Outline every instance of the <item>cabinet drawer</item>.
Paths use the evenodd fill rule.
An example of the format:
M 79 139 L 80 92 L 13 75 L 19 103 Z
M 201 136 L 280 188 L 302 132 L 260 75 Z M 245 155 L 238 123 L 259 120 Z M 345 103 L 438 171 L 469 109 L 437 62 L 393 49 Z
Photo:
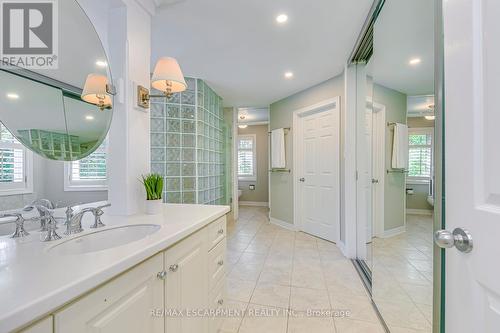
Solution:
M 210 294 L 209 299 L 209 306 L 211 310 L 216 310 L 214 315 L 209 318 L 209 333 L 217 333 L 221 325 L 224 318 L 224 314 L 220 311 L 219 313 L 216 312 L 217 310 L 222 310 L 225 305 L 226 300 L 225 296 L 224 279 L 221 279 L 214 289 Z
M 209 249 L 211 249 L 219 243 L 226 235 L 226 216 L 223 216 L 211 224 L 210 224 L 208 228 L 209 232 Z
M 224 276 L 225 272 L 226 256 L 225 257 L 226 249 L 226 244 L 225 240 L 223 240 L 211 250 L 208 255 L 209 261 L 208 260 L 209 266 L 209 290 L 212 290 L 223 276 Z

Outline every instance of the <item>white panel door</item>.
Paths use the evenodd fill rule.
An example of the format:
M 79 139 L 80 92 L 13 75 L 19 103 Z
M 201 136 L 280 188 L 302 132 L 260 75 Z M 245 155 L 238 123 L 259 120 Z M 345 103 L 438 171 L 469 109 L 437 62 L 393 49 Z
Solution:
M 499 137 L 500 113 L 498 96 L 500 89 L 500 0 L 454 0 L 443 2 L 443 18 L 445 54 L 445 173 L 446 181 L 445 190 L 446 228 L 451 231 L 458 227 L 467 229 L 473 237 L 474 247 L 470 253 L 464 253 L 452 248 L 446 250 L 446 293 L 445 310 L 446 332 L 457 333 L 479 332 L 488 333 L 500 332 L 500 191 L 500 141 Z
M 208 241 L 209 237 L 207 229 L 203 229 L 182 241 L 166 251 L 165 260 L 165 267 L 168 272 L 165 285 L 165 301 L 167 311 L 172 310 L 184 315 L 170 316 L 166 316 L 166 333 L 205 333 L 208 328 L 208 318 L 199 316 L 189 316 L 187 311 L 193 311 L 206 309 L 208 304 Z
M 338 101 L 330 105 L 298 113 L 298 154 L 295 158 L 300 159 L 297 172 L 298 184 L 297 189 L 298 195 L 296 204 L 300 206 L 298 210 L 298 225 L 303 231 L 327 240 L 335 242 L 339 239 L 339 135 L 339 111 Z
M 155 317 L 151 314 L 157 310 L 162 311 L 164 306 L 163 290 L 164 282 L 156 276 L 163 270 L 163 254 L 158 254 L 92 292 L 55 314 L 55 333 L 138 333 L 164 333 L 164 320 L 163 316 Z

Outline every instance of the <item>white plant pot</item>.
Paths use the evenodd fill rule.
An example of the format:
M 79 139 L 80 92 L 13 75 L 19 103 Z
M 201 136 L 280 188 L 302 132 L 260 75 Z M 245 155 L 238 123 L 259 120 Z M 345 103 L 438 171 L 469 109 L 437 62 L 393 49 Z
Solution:
M 161 213 L 162 213 L 163 206 L 163 202 L 162 199 L 158 199 L 160 200 L 146 200 L 146 213 L 150 215 L 157 215 Z

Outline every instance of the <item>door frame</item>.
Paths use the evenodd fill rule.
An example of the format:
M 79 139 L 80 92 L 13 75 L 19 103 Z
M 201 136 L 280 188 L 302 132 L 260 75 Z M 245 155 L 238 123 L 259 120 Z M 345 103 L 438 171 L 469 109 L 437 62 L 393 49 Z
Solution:
M 373 114 L 374 118 L 373 135 L 373 152 L 376 154 L 371 156 L 374 161 L 372 168 L 372 174 L 376 180 L 378 178 L 378 184 L 372 190 L 373 195 L 372 198 L 373 203 L 372 207 L 373 215 L 372 219 L 373 223 L 373 231 L 372 235 L 378 237 L 383 237 L 384 233 L 385 196 L 385 166 L 386 122 L 386 109 L 385 105 L 373 101 Z
M 300 210 L 297 179 L 294 178 L 298 174 L 296 170 L 300 170 L 303 163 L 302 154 L 302 145 L 300 139 L 303 133 L 303 129 L 299 118 L 306 113 L 312 113 L 321 111 L 323 109 L 333 106 L 334 112 L 338 112 L 340 118 L 340 97 L 336 95 L 336 97 L 324 100 L 318 103 L 293 111 L 292 135 L 293 137 L 293 167 L 291 172 L 293 189 L 293 223 L 296 230 L 303 230 L 299 218 L 301 212 Z M 339 196 L 338 197 L 339 202 L 338 205 L 339 209 L 336 230 L 335 241 L 337 244 L 340 240 L 340 198 L 341 192 L 339 187 L 338 191 Z M 341 144 L 340 121 L 338 127 L 339 162 L 338 183 L 340 187 L 341 183 L 340 170 L 340 150 Z

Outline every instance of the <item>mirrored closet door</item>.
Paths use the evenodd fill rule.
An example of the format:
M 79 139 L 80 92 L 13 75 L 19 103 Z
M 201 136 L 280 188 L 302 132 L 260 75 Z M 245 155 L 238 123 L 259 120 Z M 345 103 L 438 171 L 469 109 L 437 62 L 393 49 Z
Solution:
M 385 0 L 372 28 L 373 54 L 364 62 L 356 64 L 357 112 L 357 156 L 358 174 L 357 197 L 357 263 L 370 283 L 372 298 L 389 331 L 432 332 L 433 320 L 433 237 L 435 148 L 434 113 L 435 109 L 434 92 L 434 0 Z

